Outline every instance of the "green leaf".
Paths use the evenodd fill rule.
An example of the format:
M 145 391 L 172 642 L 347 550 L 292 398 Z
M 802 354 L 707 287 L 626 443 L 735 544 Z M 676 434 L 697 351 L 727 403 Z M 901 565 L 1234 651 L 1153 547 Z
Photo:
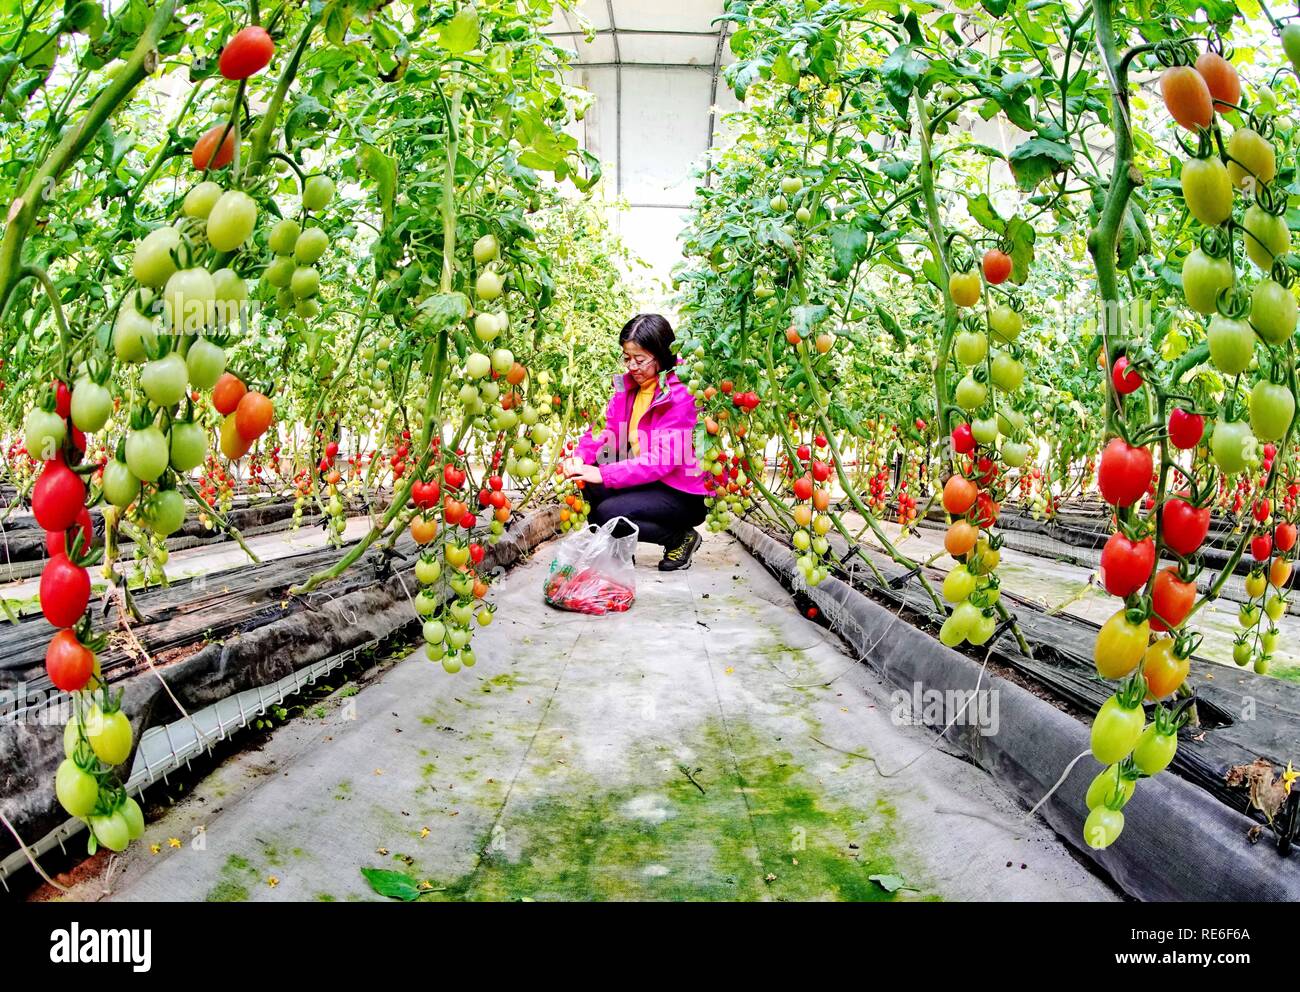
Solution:
M 999 235 L 1006 233 L 1006 222 L 1001 218 L 987 193 L 981 193 L 975 196 L 966 195 L 967 208 L 973 219 L 986 230 Z
M 905 159 L 894 160 L 881 166 L 881 171 L 892 180 L 897 183 L 903 182 L 910 173 L 915 163 Z
M 1010 240 L 1012 247 L 1010 252 L 1013 263 L 1011 282 L 1022 286 L 1027 279 L 1034 257 L 1034 247 L 1036 239 L 1036 232 L 1031 224 L 1020 218 L 1014 218 L 1006 224 L 1006 237 Z
M 1017 146 L 1008 157 L 1009 164 L 1020 188 L 1026 192 L 1031 191 L 1041 182 L 1057 171 L 1073 164 L 1074 160 L 1073 152 L 1069 145 L 1040 137 L 1033 137 Z
M 464 7 L 449 21 L 440 26 L 438 30 L 438 40 L 440 45 L 452 54 L 461 55 L 475 48 L 479 40 L 479 22 L 477 10 L 473 5 Z
M 396 161 L 373 145 L 365 143 L 359 153 L 359 166 L 375 180 L 385 227 L 392 221 L 396 184 Z
M 353 16 L 352 6 L 348 3 L 340 2 L 332 2 L 326 9 L 324 16 L 324 30 L 327 40 L 335 46 L 342 47 L 346 45 L 346 35 Z
M 855 266 L 865 259 L 870 239 L 868 233 L 860 223 L 838 224 L 830 229 L 830 244 L 835 263 L 831 278 L 836 281 L 841 281 L 847 277 Z
M 409 902 L 414 901 L 420 897 L 421 891 L 418 885 L 405 874 L 393 870 L 366 868 L 360 869 L 373 891 L 382 896 L 392 899 Z
M 900 347 L 905 347 L 908 343 L 907 337 L 893 314 L 878 302 L 875 307 L 876 314 L 885 330 L 893 337 Z
M 808 336 L 829 314 L 829 309 L 826 305 L 818 304 L 810 304 L 793 308 L 791 314 L 794 325 L 799 331 L 802 336 Z
M 887 892 L 892 893 L 902 888 L 906 887 L 905 879 L 900 876 L 892 874 L 874 874 L 869 876 L 869 880 L 876 882 L 879 885 Z
M 430 297 L 420 304 L 419 310 L 429 322 L 429 331 L 435 332 L 465 319 L 469 315 L 470 303 L 464 293 L 438 294 Z
M 903 118 L 908 118 L 908 102 L 917 83 L 926 69 L 926 64 L 912 56 L 913 45 L 903 44 L 896 47 L 881 67 L 881 74 L 887 98 Z

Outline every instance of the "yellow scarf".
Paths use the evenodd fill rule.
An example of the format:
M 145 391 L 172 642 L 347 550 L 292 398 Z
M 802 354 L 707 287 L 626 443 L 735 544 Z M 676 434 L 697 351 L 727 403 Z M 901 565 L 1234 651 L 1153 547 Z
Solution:
M 641 386 L 635 398 L 629 422 L 629 438 L 632 457 L 638 457 L 640 453 L 638 427 L 640 420 L 650 406 L 658 384 L 657 379 L 651 379 Z

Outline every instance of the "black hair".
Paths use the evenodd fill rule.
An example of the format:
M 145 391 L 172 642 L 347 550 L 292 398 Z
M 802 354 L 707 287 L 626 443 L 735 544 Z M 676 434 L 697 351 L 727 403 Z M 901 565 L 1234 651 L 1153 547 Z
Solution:
M 670 349 L 676 336 L 669 322 L 663 316 L 656 314 L 638 314 L 626 323 L 620 332 L 619 341 L 620 345 L 632 341 L 649 353 L 655 360 L 660 372 L 674 370 L 677 360 Z

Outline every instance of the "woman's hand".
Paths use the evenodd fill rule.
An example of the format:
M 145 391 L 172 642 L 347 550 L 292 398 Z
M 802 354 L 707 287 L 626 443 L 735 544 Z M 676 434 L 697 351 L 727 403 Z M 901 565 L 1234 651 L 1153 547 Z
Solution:
M 581 479 L 586 482 L 600 484 L 602 480 L 599 468 L 591 465 L 587 465 L 577 458 L 572 458 L 564 461 L 562 466 L 566 479 Z

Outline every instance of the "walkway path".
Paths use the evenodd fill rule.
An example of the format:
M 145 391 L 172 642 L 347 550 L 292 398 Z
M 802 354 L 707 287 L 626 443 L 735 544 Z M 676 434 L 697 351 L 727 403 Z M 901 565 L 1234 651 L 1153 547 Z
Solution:
M 479 665 L 452 677 L 423 659 L 422 649 L 359 689 L 344 688 L 316 715 L 295 719 L 277 731 L 266 746 L 228 759 L 160 820 L 104 877 L 82 883 L 75 895 L 133 900 L 342 900 L 378 898 L 360 873 L 362 866 L 398 870 L 434 888 L 433 899 L 1113 900 L 1114 891 L 1080 864 L 1052 831 L 1033 821 L 980 770 L 936 747 L 900 775 L 884 779 L 865 754 L 892 772 L 930 746 L 932 734 L 892 720 L 889 697 L 869 668 L 845 656 L 837 638 L 798 615 L 785 592 L 728 536 L 708 538 L 689 572 L 664 575 L 654 570 L 655 549 L 642 545 L 637 603 L 627 615 L 594 618 L 552 611 L 539 597 L 551 546 L 504 579 L 492 595 L 501 607 L 494 625 L 475 634 Z

